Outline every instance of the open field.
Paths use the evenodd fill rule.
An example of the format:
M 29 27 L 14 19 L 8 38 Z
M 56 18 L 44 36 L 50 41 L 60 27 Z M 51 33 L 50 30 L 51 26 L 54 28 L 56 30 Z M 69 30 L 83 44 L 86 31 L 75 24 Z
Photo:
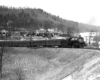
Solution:
M 3 71 L 2 80 L 70 80 L 66 77 L 69 76 L 73 79 L 70 79 L 71 80 L 92 80 L 92 77 L 96 77 L 96 69 L 98 73 L 99 74 L 100 52 L 100 51 L 96 50 L 82 49 L 58 48 L 40 48 L 36 49 L 24 48 L 5 48 L 4 52 L 3 61 Z M 95 74 L 93 73 L 94 71 L 95 73 Z M 92 75 L 92 76 L 91 78 L 91 73 Z M 89 79 L 86 78 L 89 77 Z

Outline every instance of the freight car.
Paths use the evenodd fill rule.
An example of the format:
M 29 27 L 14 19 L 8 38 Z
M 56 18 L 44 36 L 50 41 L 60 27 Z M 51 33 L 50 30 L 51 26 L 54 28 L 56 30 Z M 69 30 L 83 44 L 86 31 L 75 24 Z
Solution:
M 73 48 L 84 48 L 86 45 L 83 38 L 75 37 L 71 37 L 67 39 L 55 39 L 43 40 L 29 41 L 0 41 L 0 46 L 11 47 L 56 47 L 54 46 L 60 47 Z

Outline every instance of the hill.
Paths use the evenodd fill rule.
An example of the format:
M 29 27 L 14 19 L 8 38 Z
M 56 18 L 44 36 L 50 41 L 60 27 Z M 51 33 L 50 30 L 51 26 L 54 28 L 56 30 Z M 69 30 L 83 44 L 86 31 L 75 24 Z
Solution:
M 89 32 L 94 31 L 100 32 L 100 27 L 98 26 L 91 25 L 87 24 L 79 23 L 78 26 L 79 26 L 79 30 L 82 32 L 91 31 Z
M 66 20 L 63 19 L 58 16 L 53 15 L 44 11 L 45 10 L 39 9 L 33 8 L 35 9 L 29 8 L 15 8 L 11 7 L 9 8 L 4 6 L 0 6 L 0 28 L 5 28 L 11 30 L 19 30 L 21 28 L 26 28 L 27 30 L 31 30 L 33 31 L 37 29 L 44 28 L 46 29 L 51 28 L 57 28 L 59 30 L 66 32 L 70 31 L 71 32 L 76 32 L 89 31 L 93 30 L 95 31 L 99 30 L 100 31 L 99 27 L 90 25 L 80 23 L 72 21 Z M 93 28 L 95 27 L 95 29 Z

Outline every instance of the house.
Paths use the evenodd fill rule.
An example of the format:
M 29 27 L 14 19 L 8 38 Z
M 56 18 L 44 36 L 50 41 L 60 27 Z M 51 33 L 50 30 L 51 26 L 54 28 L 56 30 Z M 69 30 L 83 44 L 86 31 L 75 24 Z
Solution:
M 100 32 L 84 32 L 80 33 L 81 37 L 83 37 L 85 42 L 88 44 L 91 44 L 96 42 L 95 40 L 94 42 L 94 37 L 99 36 L 100 36 Z
M 22 37 L 20 33 L 20 32 L 17 31 L 12 34 L 11 35 L 11 39 L 14 40 L 20 40 Z
M 38 30 L 36 30 L 37 35 L 39 33 L 45 33 L 46 31 L 46 30 L 42 28 Z
M 8 31 L 4 29 L 0 31 L 2 35 L 2 36 L 6 36 L 8 32 Z

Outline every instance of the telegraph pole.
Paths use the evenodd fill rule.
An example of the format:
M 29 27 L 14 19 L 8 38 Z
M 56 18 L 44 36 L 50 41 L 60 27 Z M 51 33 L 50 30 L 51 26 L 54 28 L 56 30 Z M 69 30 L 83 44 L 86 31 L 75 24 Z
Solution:
M 4 50 L 4 46 L 5 42 L 4 40 L 0 46 L 0 78 L 2 78 L 2 59 Z M 1 34 L 2 39 L 5 37 L 2 35 L 2 31 Z
M 2 59 L 4 50 L 4 46 L 3 44 L 0 48 L 1 49 L 0 54 L 0 78 L 2 78 Z

